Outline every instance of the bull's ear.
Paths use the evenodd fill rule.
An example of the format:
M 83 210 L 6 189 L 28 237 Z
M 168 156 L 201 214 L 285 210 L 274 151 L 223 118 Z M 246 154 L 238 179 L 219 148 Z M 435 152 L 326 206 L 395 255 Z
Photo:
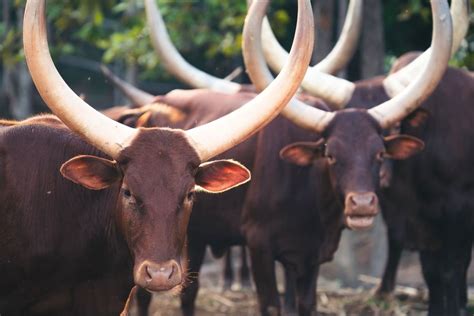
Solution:
M 141 111 L 133 110 L 123 114 L 117 121 L 125 125 L 138 128 L 139 127 L 148 127 L 145 125 L 147 125 L 151 116 L 151 112 L 147 111 Z
M 73 158 L 63 164 L 60 170 L 61 174 L 66 178 L 91 190 L 103 190 L 122 178 L 122 173 L 118 167 L 116 162 L 98 157 L 87 155 L 81 155 Z
M 324 148 L 325 140 L 321 139 L 316 142 L 297 142 L 289 145 L 285 147 L 280 151 L 280 158 L 286 161 L 303 167 L 312 165 L 315 160 L 324 157 Z
M 221 193 L 236 187 L 250 181 L 251 177 L 251 174 L 249 170 L 238 162 L 231 160 L 218 160 L 204 163 L 200 165 L 195 176 L 196 191 L 204 191 L 210 193 Z
M 152 114 L 152 112 L 148 111 L 147 111 L 140 115 L 136 121 L 135 127 L 137 128 L 142 127 L 153 127 L 149 125 Z
M 421 152 L 424 148 L 424 142 L 417 138 L 411 136 L 405 135 L 393 135 L 385 138 L 384 141 L 386 150 L 385 157 L 390 159 L 401 160 L 406 159 L 417 153 Z

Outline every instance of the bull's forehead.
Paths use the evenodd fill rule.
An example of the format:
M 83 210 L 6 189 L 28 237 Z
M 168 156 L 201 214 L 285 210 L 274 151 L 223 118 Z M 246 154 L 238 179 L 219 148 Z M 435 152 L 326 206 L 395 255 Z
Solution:
M 376 121 L 366 110 L 358 109 L 347 109 L 349 110 L 338 111 L 326 131 L 324 135 L 326 139 L 335 138 L 346 143 L 357 143 L 375 140 L 376 139 L 380 139 L 381 135 L 381 129 L 379 125 Z
M 134 194 L 144 195 L 148 192 L 172 192 L 190 189 L 181 187 L 190 184 L 193 180 L 193 174 L 200 163 L 198 155 L 183 131 L 177 130 L 158 128 L 152 128 L 150 129 L 140 129 L 138 134 L 129 146 L 123 150 L 118 160 L 119 163 L 124 172 L 124 180 L 130 187 Z

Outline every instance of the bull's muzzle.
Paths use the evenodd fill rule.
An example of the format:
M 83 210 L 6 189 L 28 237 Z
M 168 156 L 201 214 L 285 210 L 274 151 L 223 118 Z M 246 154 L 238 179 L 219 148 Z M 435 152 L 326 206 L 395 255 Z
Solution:
M 378 213 L 379 209 L 379 205 L 378 198 L 376 194 L 371 192 L 358 193 L 352 192 L 346 195 L 345 204 L 345 212 L 346 223 L 349 228 L 356 230 L 369 228 L 373 223 L 375 217 Z
M 149 291 L 165 291 L 170 290 L 182 284 L 183 277 L 182 269 L 176 260 L 171 260 L 160 264 L 148 261 L 144 261 L 137 269 L 134 276 L 136 284 Z

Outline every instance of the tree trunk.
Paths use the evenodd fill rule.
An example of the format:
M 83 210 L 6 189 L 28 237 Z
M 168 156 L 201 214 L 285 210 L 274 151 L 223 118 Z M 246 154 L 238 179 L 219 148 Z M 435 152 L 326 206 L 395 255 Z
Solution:
M 11 115 L 14 119 L 21 120 L 33 115 L 32 102 L 32 82 L 26 63 L 23 61 L 13 66 L 8 66 L 4 68 L 3 82 L 4 92 L 9 102 L 9 107 Z
M 379 75 L 384 73 L 384 57 L 385 51 L 383 21 L 383 8 L 381 0 L 366 0 L 364 3 L 364 22 L 361 43 L 361 73 L 362 79 L 364 79 Z
M 337 29 L 337 33 L 338 35 L 334 42 L 335 43 L 337 42 L 339 34 L 341 34 L 344 25 L 348 7 L 348 2 L 345 0 L 338 0 L 338 10 Z M 345 78 L 347 78 L 347 71 L 348 70 L 344 69 L 338 73 L 338 77 Z
M 138 68 L 135 63 L 129 64 L 131 63 L 115 62 L 113 68 L 113 72 L 120 76 L 124 78 L 124 80 L 132 85 L 137 86 Z M 121 91 L 114 87 L 113 96 L 114 94 L 114 105 L 122 105 L 130 103 L 128 99 L 121 93 Z M 125 15 L 132 17 L 137 15 L 138 10 L 138 6 L 137 1 L 131 1 L 125 13 Z
M 8 65 L 4 64 L 3 83 L 2 94 L 7 98 L 11 115 L 14 119 L 21 120 L 31 116 L 33 112 L 32 105 L 32 81 L 25 60 L 13 65 Z M 10 28 L 9 9 L 8 1 L 3 1 L 3 19 L 6 24 L 6 32 Z M 16 12 L 18 23 L 18 30 L 22 27 L 24 8 L 17 8 Z
M 7 34 L 10 27 L 10 4 L 11 0 L 3 0 L 2 5 L 2 18 L 5 29 L 5 33 L 3 34 Z
M 333 46 L 334 32 L 336 5 L 335 0 L 315 0 L 313 6 L 314 14 L 315 18 L 316 36 L 316 45 L 315 49 L 313 53 L 312 63 L 315 64 L 324 58 L 331 50 Z

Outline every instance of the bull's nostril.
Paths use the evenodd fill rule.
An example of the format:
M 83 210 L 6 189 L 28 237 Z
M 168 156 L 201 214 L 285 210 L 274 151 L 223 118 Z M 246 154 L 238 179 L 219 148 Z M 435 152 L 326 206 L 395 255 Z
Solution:
M 146 289 L 154 291 L 168 290 L 175 286 L 179 285 L 182 281 L 182 277 L 181 268 L 178 263 L 174 259 L 169 261 L 160 263 L 148 262 L 142 264 L 137 272 L 135 280 L 137 284 Z
M 150 266 L 146 266 L 146 270 L 147 274 L 146 279 L 147 282 L 151 282 L 153 278 L 153 277 L 156 273 L 156 271 L 152 268 Z
M 349 198 L 350 203 L 351 201 L 352 206 L 356 206 L 357 204 L 356 200 L 354 195 L 350 195 Z
M 171 267 L 170 275 L 169 273 L 168 280 L 170 280 L 171 279 L 174 273 L 175 267 L 173 264 Z
M 375 199 L 376 198 L 372 195 L 371 197 L 370 195 L 370 199 L 369 203 L 370 205 L 374 205 Z

